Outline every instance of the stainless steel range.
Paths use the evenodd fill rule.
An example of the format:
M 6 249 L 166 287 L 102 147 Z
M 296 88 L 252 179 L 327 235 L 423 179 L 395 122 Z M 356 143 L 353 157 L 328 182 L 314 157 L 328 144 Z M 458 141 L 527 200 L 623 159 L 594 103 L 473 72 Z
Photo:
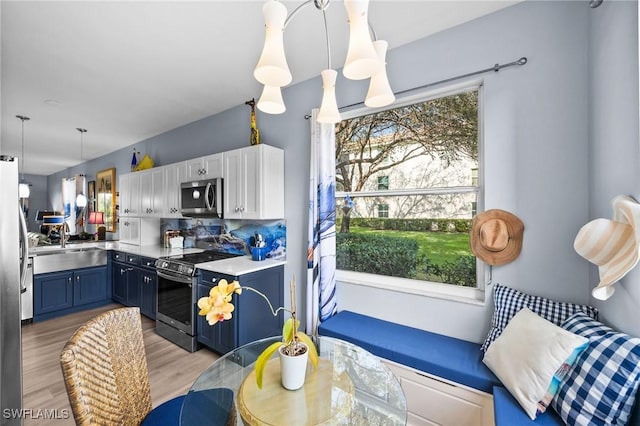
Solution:
M 196 330 L 197 302 L 196 298 L 197 278 L 195 265 L 201 263 L 240 256 L 236 254 L 212 251 L 203 251 L 205 252 L 159 258 L 155 263 L 158 281 L 157 296 L 156 332 L 167 339 L 191 352 L 197 351 L 199 347 L 196 338 Z

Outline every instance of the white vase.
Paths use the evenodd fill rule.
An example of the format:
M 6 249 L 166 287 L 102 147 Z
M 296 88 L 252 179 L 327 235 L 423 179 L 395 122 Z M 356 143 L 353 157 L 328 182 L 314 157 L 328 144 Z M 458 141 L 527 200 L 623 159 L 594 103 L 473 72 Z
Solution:
M 307 346 L 301 343 L 299 344 L 305 346 L 306 350 L 304 353 L 296 356 L 292 356 L 282 353 L 284 346 L 279 349 L 281 372 L 281 380 L 283 387 L 289 390 L 295 390 L 300 389 L 303 385 L 305 380 L 309 350 Z

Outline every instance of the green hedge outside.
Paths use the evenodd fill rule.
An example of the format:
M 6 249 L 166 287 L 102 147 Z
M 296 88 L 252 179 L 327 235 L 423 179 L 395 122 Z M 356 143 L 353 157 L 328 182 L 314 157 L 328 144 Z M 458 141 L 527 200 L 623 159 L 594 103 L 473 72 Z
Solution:
M 416 241 L 388 236 L 338 233 L 336 241 L 336 264 L 338 269 L 408 278 L 415 278 L 418 266 L 418 245 Z
M 336 233 L 336 263 L 337 269 L 376 274 L 381 275 L 423 280 L 473 287 L 477 285 L 475 261 L 475 256 L 456 256 L 443 262 L 435 263 L 427 256 L 419 254 L 420 246 L 416 240 L 403 237 L 364 233 Z

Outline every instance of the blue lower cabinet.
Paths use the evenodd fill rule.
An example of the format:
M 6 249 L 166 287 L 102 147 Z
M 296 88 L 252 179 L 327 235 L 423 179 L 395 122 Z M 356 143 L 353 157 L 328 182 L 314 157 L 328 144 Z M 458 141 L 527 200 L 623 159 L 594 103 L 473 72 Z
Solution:
M 205 317 L 197 315 L 197 340 L 204 345 L 218 353 L 223 354 L 229 352 L 237 346 L 237 340 L 235 336 L 235 320 L 224 321 L 213 326 L 209 325 Z M 197 286 L 197 293 L 198 299 L 209 295 L 212 285 L 204 284 L 200 282 Z M 237 316 L 237 309 L 233 314 Z M 196 305 L 196 310 L 200 309 Z M 232 302 L 235 304 L 235 300 Z
M 112 279 L 111 286 L 113 300 L 126 306 L 133 306 L 140 307 L 140 312 L 151 319 L 155 320 L 157 307 L 157 276 L 155 268 L 155 259 L 121 252 L 112 252 L 111 275 Z
M 93 268 L 74 272 L 74 284 L 73 288 L 74 292 L 74 305 L 77 306 L 103 301 L 107 299 L 106 271 L 106 267 L 104 268 Z
M 57 311 L 73 307 L 73 272 L 64 271 L 38 275 L 34 277 L 34 316 L 37 317 L 38 315 Z
M 198 315 L 197 322 L 197 338 L 199 342 L 220 354 L 224 354 L 240 346 L 255 340 L 282 334 L 283 312 L 274 317 L 266 301 L 256 293 L 249 291 L 243 291 L 241 295 L 234 294 L 232 301 L 235 307 L 232 319 L 210 326 L 204 317 Z M 236 276 L 226 275 L 208 271 L 200 271 L 197 289 L 198 298 L 208 296 L 210 289 L 218 283 L 223 278 L 230 282 L 237 279 L 241 286 L 247 286 L 257 289 L 266 295 L 275 308 L 283 306 L 284 300 L 284 266 L 279 266 L 247 274 Z
M 142 314 L 152 319 L 156 319 L 157 291 L 157 276 L 155 272 L 153 272 L 142 270 L 140 275 L 141 279 L 140 310 Z
M 47 319 L 86 309 L 104 305 L 110 303 L 110 293 L 107 287 L 107 270 L 106 266 L 70 271 L 65 271 L 34 275 L 34 321 Z

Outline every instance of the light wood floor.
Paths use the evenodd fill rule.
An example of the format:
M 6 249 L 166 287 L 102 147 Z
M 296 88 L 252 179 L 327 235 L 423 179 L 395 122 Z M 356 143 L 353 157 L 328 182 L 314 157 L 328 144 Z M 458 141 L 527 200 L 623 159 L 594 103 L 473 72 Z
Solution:
M 68 339 L 78 327 L 101 312 L 122 306 L 117 304 L 113 304 L 104 307 L 72 314 L 62 317 L 22 326 L 23 362 L 23 408 L 31 410 L 34 414 L 24 419 L 24 426 L 47 425 L 60 426 L 75 425 L 73 419 L 63 381 L 59 360 L 60 352 Z M 192 382 L 219 356 L 206 349 L 202 349 L 194 353 L 190 353 L 163 338 L 154 332 L 155 323 L 142 315 L 142 324 L 148 365 L 153 406 L 179 395 L 187 392 Z M 69 415 L 69 419 L 44 419 L 42 414 L 37 415 L 37 409 L 62 414 L 65 409 Z

